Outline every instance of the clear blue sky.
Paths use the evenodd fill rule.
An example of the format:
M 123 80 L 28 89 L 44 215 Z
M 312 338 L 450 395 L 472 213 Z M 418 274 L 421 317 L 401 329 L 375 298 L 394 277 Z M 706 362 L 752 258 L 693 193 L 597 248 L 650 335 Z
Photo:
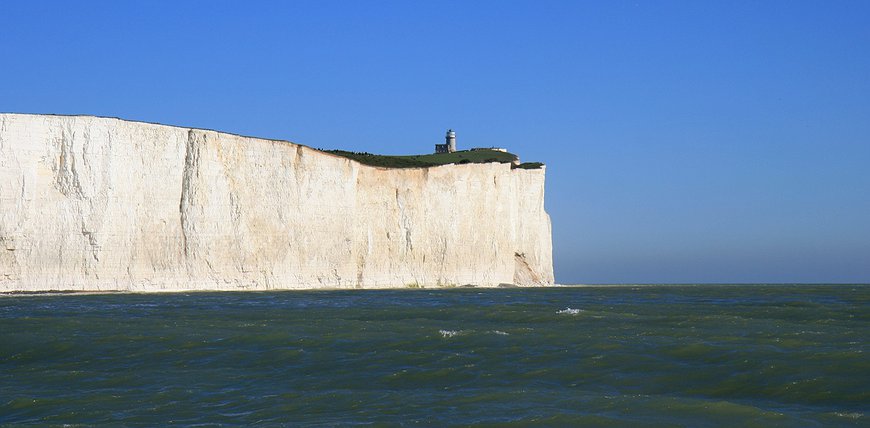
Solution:
M 285 139 L 316 147 L 400 154 L 430 151 L 448 127 L 456 129 L 459 146 L 505 146 L 526 160 L 547 163 L 547 208 L 552 217 L 556 276 L 560 283 L 688 282 L 870 282 L 870 1 L 600 1 L 395 1 L 347 1 L 279 2 L 4 2 L 0 11 L 0 111 L 102 115 Z

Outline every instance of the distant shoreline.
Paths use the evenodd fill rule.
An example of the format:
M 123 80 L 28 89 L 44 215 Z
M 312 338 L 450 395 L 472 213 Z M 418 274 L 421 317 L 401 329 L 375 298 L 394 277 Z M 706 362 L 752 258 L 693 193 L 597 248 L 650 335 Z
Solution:
M 473 289 L 477 291 L 486 290 L 509 290 L 522 289 L 527 291 L 534 290 L 546 290 L 570 288 L 639 288 L 660 287 L 677 288 L 700 287 L 842 287 L 868 287 L 870 283 L 649 283 L 645 284 L 558 284 L 546 286 L 486 287 L 480 286 L 416 288 L 399 287 L 385 288 L 366 288 L 362 289 L 326 287 L 321 288 L 255 290 L 241 290 L 237 291 L 198 289 L 182 290 L 140 291 L 132 290 L 106 290 L 102 291 L 86 290 L 17 291 L 0 292 L 0 297 L 61 296 L 106 295 L 132 294 L 139 295 L 164 294 L 241 293 L 325 292 L 340 291 L 358 292 L 375 291 L 445 291 Z

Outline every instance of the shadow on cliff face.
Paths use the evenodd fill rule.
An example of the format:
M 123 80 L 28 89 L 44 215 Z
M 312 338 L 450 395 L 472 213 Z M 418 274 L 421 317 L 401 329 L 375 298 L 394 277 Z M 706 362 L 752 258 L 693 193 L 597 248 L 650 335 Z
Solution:
M 547 285 L 546 281 L 542 280 L 541 276 L 532 268 L 528 262 L 524 253 L 515 253 L 515 261 L 514 284 L 521 285 Z M 505 284 L 500 284 L 499 287 L 500 287 Z

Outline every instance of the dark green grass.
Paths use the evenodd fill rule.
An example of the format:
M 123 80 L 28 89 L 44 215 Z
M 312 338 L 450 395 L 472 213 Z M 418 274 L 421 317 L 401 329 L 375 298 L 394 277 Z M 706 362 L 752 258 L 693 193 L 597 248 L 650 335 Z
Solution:
M 388 168 L 419 168 L 450 164 L 483 163 L 497 162 L 502 163 L 511 163 L 519 159 L 515 154 L 493 150 L 473 150 L 459 151 L 452 153 L 445 153 L 418 155 L 405 155 L 401 156 L 385 155 L 378 155 L 369 153 L 351 152 L 339 150 L 327 150 L 326 152 L 340 156 L 346 157 L 367 165 Z M 519 166 L 528 169 L 539 168 L 542 164 L 540 163 L 527 163 Z

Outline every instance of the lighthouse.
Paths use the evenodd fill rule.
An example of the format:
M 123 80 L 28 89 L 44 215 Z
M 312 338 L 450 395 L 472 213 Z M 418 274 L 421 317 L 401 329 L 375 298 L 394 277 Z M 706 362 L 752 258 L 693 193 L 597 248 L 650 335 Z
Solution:
M 452 153 L 456 151 L 456 140 L 455 133 L 452 129 L 448 129 L 446 136 L 446 144 L 435 144 L 435 153 Z

